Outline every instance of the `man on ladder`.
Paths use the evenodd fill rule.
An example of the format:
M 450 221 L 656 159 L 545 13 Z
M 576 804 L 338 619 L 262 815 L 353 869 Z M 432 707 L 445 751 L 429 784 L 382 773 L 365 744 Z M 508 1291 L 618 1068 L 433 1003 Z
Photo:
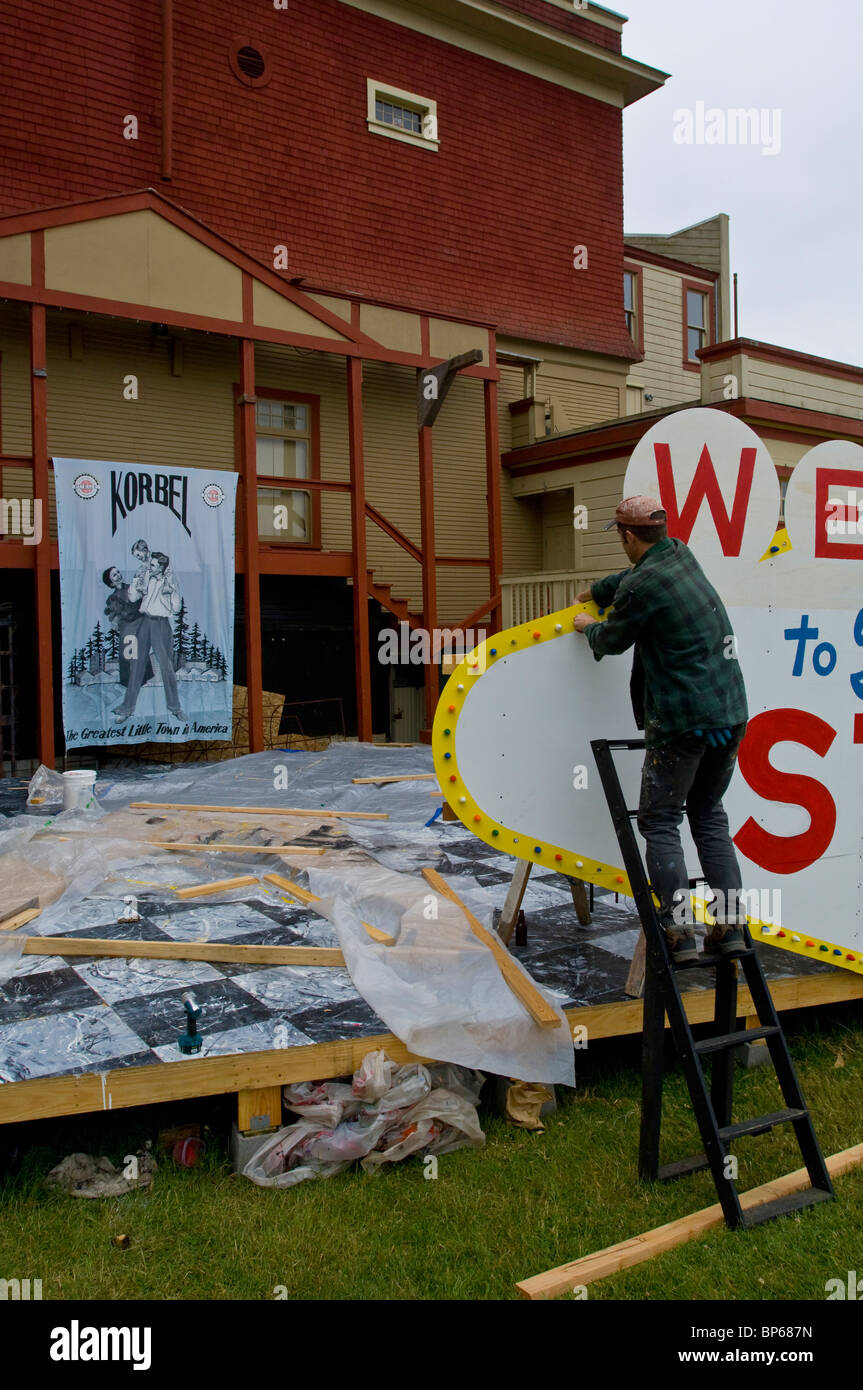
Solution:
M 714 925 L 705 941 L 705 951 L 733 957 L 745 949 L 745 915 L 740 904 L 741 876 L 722 801 L 731 779 L 748 715 L 744 682 L 736 654 L 736 642 L 723 603 L 686 544 L 667 535 L 666 512 L 655 498 L 637 496 L 622 500 L 606 530 L 616 526 L 631 568 L 607 576 L 576 596 L 576 602 L 595 601 L 600 609 L 614 608 L 604 623 L 582 613 L 573 618 L 574 629 L 585 635 L 597 660 L 636 647 L 630 686 L 636 725 L 644 730 L 646 750 L 637 823 L 646 843 L 646 862 L 652 888 L 659 901 L 658 915 L 675 965 L 697 960 L 688 876 L 679 829 L 685 811 L 706 881 L 714 891 Z

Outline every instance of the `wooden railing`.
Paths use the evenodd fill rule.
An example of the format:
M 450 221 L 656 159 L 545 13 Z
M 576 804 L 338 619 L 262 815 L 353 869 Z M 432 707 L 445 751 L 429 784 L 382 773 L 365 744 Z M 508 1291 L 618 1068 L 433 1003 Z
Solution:
M 531 621 L 545 614 L 563 609 L 574 604 L 576 593 L 587 587 L 592 580 L 600 577 L 595 573 L 587 572 L 560 571 L 536 573 L 502 578 L 501 583 L 502 611 L 502 623 L 504 628 Z

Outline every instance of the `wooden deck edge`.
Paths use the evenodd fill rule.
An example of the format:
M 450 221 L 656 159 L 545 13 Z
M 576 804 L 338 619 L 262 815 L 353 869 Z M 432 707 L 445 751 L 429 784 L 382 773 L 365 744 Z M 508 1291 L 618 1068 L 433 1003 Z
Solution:
M 142 1105 L 352 1074 L 369 1051 L 384 1050 L 398 1063 L 434 1060 L 413 1055 L 391 1032 L 373 1036 L 213 1058 L 201 1057 L 153 1065 L 0 1084 L 0 1123 L 10 1123 Z M 772 982 L 771 991 L 779 1011 L 863 998 L 863 977 L 839 970 L 829 975 L 799 977 Z M 587 1028 L 586 1042 L 640 1033 L 644 1006 L 640 1000 L 566 1009 L 569 1025 Z M 713 1017 L 714 991 L 698 990 L 683 995 L 690 1023 L 706 1022 Z M 755 1012 L 749 993 L 744 987 L 739 992 L 739 1015 Z

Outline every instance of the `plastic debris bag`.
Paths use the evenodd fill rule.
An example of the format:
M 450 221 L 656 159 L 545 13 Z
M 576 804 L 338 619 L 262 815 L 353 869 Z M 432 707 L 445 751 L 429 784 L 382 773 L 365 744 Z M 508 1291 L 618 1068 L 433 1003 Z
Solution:
M 350 1083 L 339 1081 L 294 1084 L 282 1088 L 285 1105 L 303 1118 L 266 1139 L 244 1168 L 242 1173 L 259 1186 L 288 1188 L 308 1179 L 335 1176 L 359 1160 L 368 1172 L 419 1152 L 443 1154 L 468 1145 L 479 1147 L 486 1141 L 476 1114 L 483 1079 L 481 1074 L 450 1064 L 427 1067 L 418 1063 L 399 1066 L 379 1051 L 366 1056 Z M 386 1079 L 388 1086 L 381 1094 L 381 1087 Z
M 27 804 L 42 806 L 60 806 L 63 802 L 63 792 L 64 784 L 62 775 L 44 765 L 40 765 L 28 784 Z

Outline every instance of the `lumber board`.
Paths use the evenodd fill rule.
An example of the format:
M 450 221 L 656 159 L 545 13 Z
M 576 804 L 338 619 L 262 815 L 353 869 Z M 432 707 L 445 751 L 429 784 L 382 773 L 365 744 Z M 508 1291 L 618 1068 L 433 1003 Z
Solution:
M 178 899 L 188 899 L 201 896 L 207 896 L 229 891 L 238 888 L 255 885 L 259 882 L 257 876 L 248 874 L 238 876 L 228 879 L 184 887 L 174 890 Z
M 264 875 L 265 880 L 274 884 L 306 904 L 313 905 L 321 901 L 320 897 L 316 895 L 278 874 L 274 873 Z M 382 944 L 394 945 L 397 939 L 382 930 L 364 921 L 361 923 L 369 936 L 374 940 Z
M 38 936 L 26 938 L 23 954 L 68 957 L 109 957 L 142 959 L 187 960 L 221 963 L 246 963 L 250 965 L 313 965 L 344 967 L 344 956 L 339 948 L 294 946 L 251 945 L 211 942 L 175 942 L 96 938 L 47 937 Z
M 129 803 L 129 809 L 162 810 L 209 812 L 224 814 L 253 815 L 273 815 L 327 818 L 379 820 L 389 819 L 388 813 L 375 813 L 342 811 L 319 808 L 290 808 L 186 804 L 180 803 L 154 803 L 143 801 Z
M 707 1230 L 723 1225 L 724 1219 L 720 1203 L 711 1206 L 557 1268 L 519 1282 L 516 1287 L 523 1298 L 536 1301 L 555 1297 L 578 1286 L 583 1286 L 643 1262 L 665 1251 L 687 1242 Z M 741 1207 L 745 1210 L 810 1187 L 810 1180 L 806 1168 L 802 1168 L 739 1195 Z M 863 1144 L 859 1144 L 825 1159 L 831 1178 L 836 1177 L 863 1163 Z
M 40 905 L 38 896 L 34 896 L 27 900 L 19 903 L 18 905 L 10 909 L 0 909 L 0 930 L 10 930 L 9 922 L 13 919 L 21 916 L 26 912 L 40 908 Z
M 323 848 L 299 846 L 288 844 L 269 846 L 217 843 L 183 842 L 164 842 L 151 840 L 143 843 L 163 849 L 187 853 L 220 852 L 276 854 L 287 853 L 294 855 L 305 855 L 320 856 L 325 852 Z
M 436 780 L 436 773 L 425 773 L 423 774 L 385 775 L 374 777 L 351 778 L 352 784 L 357 785 L 371 784 L 377 785 L 415 780 Z
M 20 911 L 14 916 L 8 919 L 0 926 L 0 930 L 11 932 L 33 920 L 41 914 L 42 909 L 38 907 Z
M 557 1013 L 542 995 L 536 986 L 520 969 L 517 963 L 497 938 L 483 926 L 455 892 L 436 871 L 425 867 L 422 872 L 426 882 L 438 892 L 457 905 L 464 914 L 474 935 L 489 947 L 508 986 L 540 1027 L 561 1027 L 561 1021 Z
M 352 1075 L 367 1054 L 381 1049 L 398 1064 L 436 1061 L 411 1052 L 394 1034 L 383 1034 L 287 1048 L 210 1057 L 203 1056 L 143 1066 L 10 1083 L 0 1086 L 0 1123 L 11 1123 L 34 1118 L 111 1110 L 192 1097 L 222 1094 L 253 1088 Z

